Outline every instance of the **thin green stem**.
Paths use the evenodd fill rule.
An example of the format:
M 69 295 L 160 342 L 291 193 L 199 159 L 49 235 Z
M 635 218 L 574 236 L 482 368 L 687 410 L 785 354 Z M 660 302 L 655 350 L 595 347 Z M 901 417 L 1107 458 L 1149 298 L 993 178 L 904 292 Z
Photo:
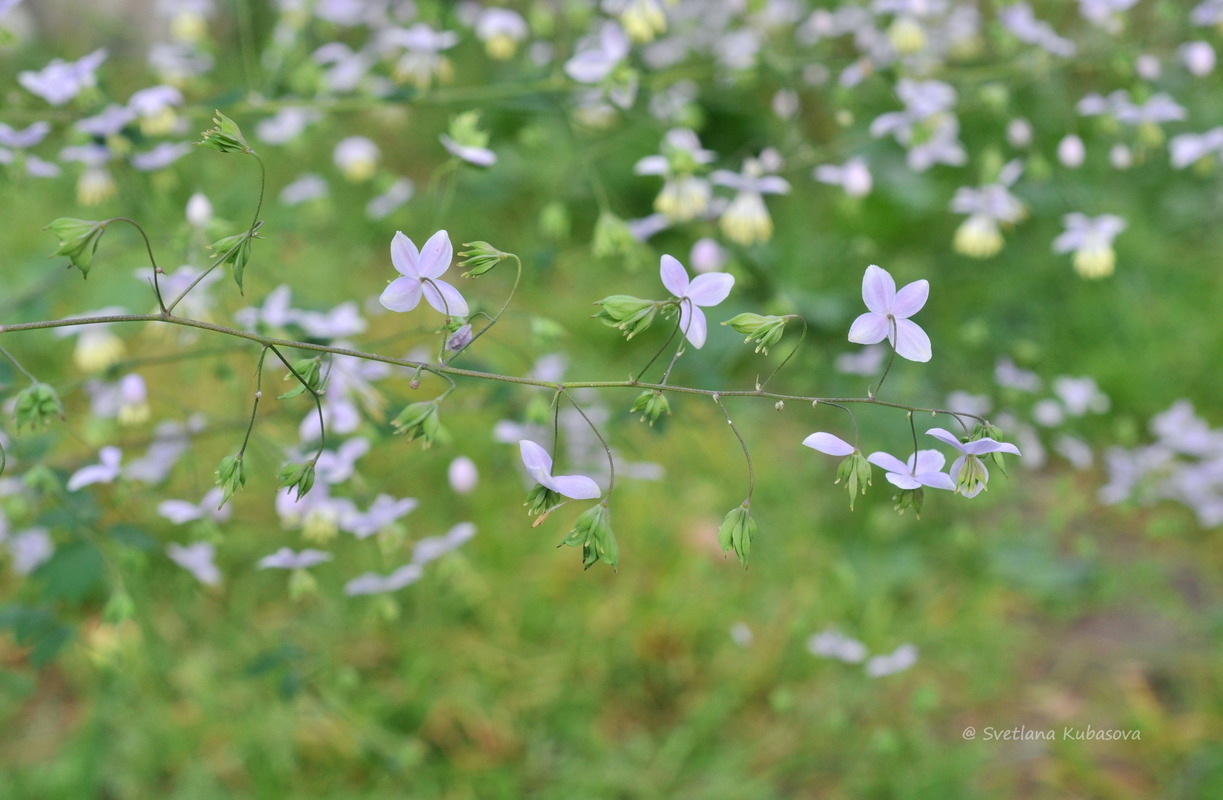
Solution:
M 153 273 L 153 287 L 161 313 L 168 313 L 159 285 L 159 276 L 161 269 L 157 266 L 149 238 L 141 225 L 134 220 L 126 217 L 116 217 L 106 221 L 105 225 L 114 222 L 124 222 L 134 227 L 139 233 L 144 241 L 149 258 Z
M 292 365 L 274 345 L 267 348 L 271 350 L 297 380 L 303 388 L 311 394 L 314 400 L 319 418 L 320 430 L 320 442 L 316 459 L 325 450 L 326 442 L 326 427 L 324 414 L 321 402 L 321 395 L 309 383 Z
M 728 424 L 741 446 L 745 459 L 748 473 L 749 487 L 744 505 L 750 507 L 750 503 L 754 490 L 754 470 L 751 455 L 747 444 L 724 405 L 719 394 L 714 392 L 712 398 L 724 415 Z
M 520 258 L 512 253 L 505 253 L 506 257 L 513 258 L 516 264 L 516 275 L 510 292 L 500 308 L 495 315 L 489 318 L 489 322 L 477 332 L 465 346 L 456 352 L 443 363 L 450 364 L 462 352 L 466 351 L 474 342 L 485 334 L 496 324 L 507 309 L 515 294 L 520 284 L 523 268 Z
M 634 379 L 635 382 L 640 380 L 648 370 L 656 361 L 669 347 L 679 331 L 680 324 L 680 320 L 677 314 L 676 323 L 667 339 L 655 354 L 651 358 L 637 375 Z
M 762 390 L 787 364 L 794 356 L 797 352 L 803 341 L 808 331 L 808 325 L 805 320 L 801 315 L 787 315 L 786 319 L 798 319 L 802 324 L 802 330 L 799 339 L 786 357 L 774 370 L 764 382 L 759 385 Z
M 895 344 L 893 344 L 885 369 L 874 389 L 869 392 L 870 398 L 876 398 L 893 364 L 896 354 Z M 897 336 L 895 319 L 889 315 L 889 323 L 893 336 L 893 340 Z
M 615 464 L 611 449 L 602 433 L 568 391 L 559 389 L 569 400 L 577 412 L 581 415 L 601 444 L 606 454 L 609 466 L 609 482 L 607 491 L 604 497 L 604 504 L 610 496 L 614 488 L 615 478 Z
M 41 382 L 27 370 L 22 365 L 6 348 L 0 345 L 0 352 L 6 359 L 12 363 L 17 370 L 34 384 L 37 385 Z
M 256 385 L 256 391 L 249 421 L 242 445 L 237 454 L 238 459 L 243 456 L 248 445 L 254 427 L 257 411 L 262 395 L 262 373 L 266 355 L 271 346 L 265 346 L 260 353 L 255 373 Z
M 679 303 L 688 302 L 690 311 L 688 328 L 683 331 L 685 339 L 681 341 L 674 354 L 660 382 L 662 385 L 666 385 L 672 370 L 683 353 L 685 348 L 685 341 L 687 336 L 692 324 L 693 314 L 694 309 L 691 300 L 687 298 L 681 298 Z M 682 318 L 682 306 L 680 317 Z

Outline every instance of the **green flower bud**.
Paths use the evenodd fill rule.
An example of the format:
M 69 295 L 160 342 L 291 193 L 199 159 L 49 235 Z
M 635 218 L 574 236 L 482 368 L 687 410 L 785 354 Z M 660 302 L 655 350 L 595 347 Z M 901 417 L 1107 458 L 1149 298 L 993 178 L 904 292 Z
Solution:
M 767 355 L 769 348 L 774 345 L 782 338 L 787 318 L 772 315 L 764 316 L 752 313 L 742 313 L 720 324 L 729 325 L 738 332 L 746 335 L 745 342 L 755 340 L 757 344 L 755 352 Z
M 572 529 L 560 545 L 581 546 L 584 568 L 588 569 L 601 560 L 617 570 L 619 551 L 617 542 L 610 526 L 610 511 L 603 502 L 584 511 L 575 521 Z
M 490 139 L 490 134 L 479 127 L 481 112 L 473 110 L 461 113 L 452 119 L 449 128 L 449 136 L 459 145 L 465 147 L 486 148 Z
M 593 317 L 602 321 L 607 325 L 621 330 L 630 341 L 636 335 L 649 328 L 657 314 L 660 304 L 656 301 L 642 299 L 626 295 L 613 295 L 596 302 L 600 309 Z
M 281 487 L 295 491 L 298 500 L 310 491 L 315 479 L 315 461 L 312 460 L 300 463 L 289 463 L 280 470 L 278 477 Z
M 641 412 L 641 422 L 648 420 L 651 427 L 664 414 L 669 415 L 671 414 L 668 398 L 659 390 L 646 390 L 635 399 L 631 409 L 631 413 Z
M 409 440 L 422 439 L 424 448 L 430 447 L 435 441 L 444 440 L 447 435 L 440 423 L 439 406 L 436 400 L 423 402 L 411 403 L 392 421 L 396 434 L 406 435 Z
M 218 110 L 214 119 L 214 127 L 202 133 L 202 140 L 195 144 L 224 153 L 229 153 L 233 152 L 254 154 L 254 150 L 249 146 L 237 124 Z
M 630 229 L 625 221 L 609 211 L 603 211 L 595 223 L 592 240 L 592 252 L 594 256 L 599 258 L 623 255 L 634 249 L 637 243 Z
M 60 242 L 58 249 L 50 257 L 62 255 L 68 257 L 72 265 L 81 271 L 83 276 L 87 278 L 95 252 L 106 227 L 101 221 L 84 220 L 72 218 L 58 218 L 43 229 L 50 230 Z
M 569 236 L 571 225 L 571 218 L 568 208 L 561 201 L 554 201 L 544 206 L 540 212 L 538 224 L 541 232 L 546 238 L 560 242 Z
M 727 513 L 718 531 L 718 541 L 724 553 L 728 550 L 733 549 L 744 567 L 747 567 L 750 555 L 751 543 L 757 532 L 757 526 L 750 513 L 748 500 Z
M 546 517 L 548 512 L 565 499 L 560 494 L 537 483 L 529 492 L 524 503 L 528 510 L 528 516 L 541 516 L 541 520 Z
M 14 411 L 17 430 L 27 425 L 36 430 L 47 427 L 52 416 L 62 419 L 64 415 L 63 407 L 53 387 L 43 383 L 36 383 L 17 394 Z
M 297 360 L 293 365 L 293 370 L 297 373 L 290 372 L 284 376 L 283 380 L 296 382 L 295 388 L 281 395 L 277 399 L 282 400 L 295 397 L 305 392 L 308 388 L 316 392 L 320 391 L 322 387 L 321 378 L 321 359 L 316 357 Z
M 222 507 L 227 502 L 236 490 L 244 487 L 246 480 L 246 473 L 243 455 L 231 455 L 222 459 L 216 472 L 217 482 L 223 489 Z
M 111 595 L 102 613 L 103 621 L 109 624 L 118 624 L 132 618 L 135 612 L 135 605 L 131 597 L 126 591 L 118 590 Z
M 510 255 L 483 241 L 469 243 L 463 243 L 465 247 L 470 249 L 459 253 L 460 260 L 458 266 L 472 268 L 463 273 L 463 277 L 477 277 L 486 273 Z
M 898 514 L 903 515 L 906 510 L 911 508 L 919 520 L 924 498 L 924 489 L 920 487 L 919 488 L 910 490 L 901 490 L 894 497 L 894 508 Z
M 233 273 L 235 281 L 242 293 L 245 267 L 249 261 L 251 249 L 251 243 L 262 223 L 258 222 L 253 229 L 217 240 L 210 246 L 214 253 L 226 255 L 222 263 L 228 263 L 234 265 Z
M 852 511 L 856 497 L 859 493 L 864 494 L 867 486 L 871 484 L 872 473 L 870 464 L 861 452 L 856 451 L 843 460 L 838 467 L 837 479 L 834 484 L 844 484 L 850 495 L 850 507 Z

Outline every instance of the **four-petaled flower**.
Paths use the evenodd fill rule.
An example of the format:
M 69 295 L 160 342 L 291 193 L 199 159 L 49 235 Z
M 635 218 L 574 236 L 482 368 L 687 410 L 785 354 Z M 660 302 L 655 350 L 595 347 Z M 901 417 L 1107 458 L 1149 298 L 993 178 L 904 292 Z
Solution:
M 446 231 L 442 230 L 432 235 L 420 252 L 414 243 L 401 232 L 396 233 L 391 244 L 391 255 L 393 266 L 402 276 L 392 281 L 379 297 L 382 305 L 392 311 L 406 312 L 416 308 L 422 296 L 437 311 L 451 317 L 465 317 L 469 315 L 468 305 L 456 288 L 439 278 L 449 268 L 453 255 L 453 247 Z
M 967 498 L 974 497 L 986 488 L 989 476 L 988 471 L 979 457 L 986 454 L 999 452 L 1008 453 L 1019 456 L 1020 452 L 1014 444 L 1002 443 L 987 437 L 965 443 L 960 441 L 955 435 L 942 428 L 934 428 L 927 431 L 927 434 L 955 448 L 960 454 L 951 466 L 950 477 L 955 483 L 957 491 Z
M 703 274 L 690 281 L 686 270 L 678 260 L 669 255 L 662 255 L 660 269 L 662 284 L 680 300 L 680 328 L 692 345 L 699 349 L 705 343 L 707 332 L 707 322 L 701 307 L 713 307 L 725 300 L 734 284 L 735 278 L 727 273 L 709 273 Z
M 531 478 L 540 485 L 556 493 L 571 499 L 593 499 L 601 496 L 601 491 L 593 479 L 580 475 L 553 476 L 552 471 L 553 461 L 546 450 L 535 442 L 523 439 L 519 442 L 523 462 Z
M 872 344 L 882 341 L 886 336 L 898 355 L 913 361 L 926 362 L 931 359 L 931 343 L 924 330 L 908 318 L 920 311 L 928 299 L 929 283 L 923 279 L 908 284 L 897 292 L 892 275 L 878 266 L 869 265 L 864 275 L 862 291 L 863 300 L 869 311 L 855 319 L 849 332 L 848 341 L 860 344 Z
M 935 450 L 921 450 L 910 456 L 907 462 L 902 462 L 894 456 L 885 452 L 877 451 L 868 456 L 868 462 L 887 470 L 886 479 L 896 487 L 903 490 L 914 490 L 925 486 L 953 491 L 956 487 L 948 474 L 941 472 L 945 459 L 943 454 Z

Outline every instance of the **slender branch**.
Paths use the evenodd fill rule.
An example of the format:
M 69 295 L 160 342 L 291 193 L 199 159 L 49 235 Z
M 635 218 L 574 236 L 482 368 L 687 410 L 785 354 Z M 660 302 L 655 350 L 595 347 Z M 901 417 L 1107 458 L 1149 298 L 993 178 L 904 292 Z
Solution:
M 845 404 L 862 404 L 901 409 L 906 411 L 966 417 L 986 424 L 987 418 L 975 414 L 934 407 L 921 407 L 880 400 L 874 397 L 828 397 L 788 394 L 758 390 L 717 390 L 658 383 L 642 383 L 630 380 L 620 381 L 570 381 L 561 383 L 534 378 L 500 374 L 446 365 L 392 357 L 345 347 L 268 336 L 204 321 L 181 317 L 164 317 L 158 314 L 125 314 L 121 315 L 103 315 L 5 325 L 0 326 L 0 334 L 86 325 L 140 322 L 169 324 L 205 330 L 251 341 L 264 346 L 272 346 L 333 354 L 425 371 L 440 376 L 462 377 L 565 391 L 577 389 L 649 389 L 694 395 L 730 397 L 760 397 L 769 399 L 832 405 Z
M 677 348 L 660 382 L 662 385 L 666 385 L 670 375 L 679 358 L 683 354 L 685 342 L 681 340 L 680 344 Z M 691 300 L 687 298 L 681 298 L 680 303 L 681 303 L 680 316 L 682 320 L 682 302 L 689 302 L 689 323 L 687 327 L 683 332 L 686 338 L 692 324 L 695 308 Z
M 243 456 L 248 445 L 254 426 L 257 411 L 262 395 L 262 373 L 266 355 L 270 347 L 265 347 L 261 350 L 257 365 L 255 374 L 256 382 L 256 390 L 249 421 L 242 445 L 237 455 L 240 459 Z
M 144 241 L 149 258 L 153 273 L 153 285 L 159 308 L 162 313 L 169 313 L 164 301 L 159 284 L 159 276 L 161 269 L 157 266 L 149 238 L 141 225 L 134 220 L 126 217 L 115 217 L 106 222 L 125 222 L 134 227 L 140 234 Z
M 516 275 L 509 294 L 496 314 L 489 318 L 489 322 L 479 331 L 473 335 L 471 339 L 464 347 L 457 351 L 443 363 L 449 364 L 461 353 L 465 351 L 478 339 L 490 330 L 497 322 L 505 312 L 519 287 L 523 269 L 521 261 L 518 256 L 512 253 L 504 254 L 514 259 L 516 264 Z
M 326 428 L 320 393 L 313 388 L 309 383 L 292 365 L 275 346 L 269 346 L 269 348 L 297 380 L 303 388 L 311 394 L 315 402 L 319 419 L 320 429 L 320 442 L 318 450 L 319 456 L 324 451 L 326 442 Z
M 40 383 L 37 378 L 24 368 L 18 360 L 4 347 L 0 345 L 0 352 L 6 359 L 10 361 L 19 372 L 36 385 Z
M 648 370 L 667 349 L 679 331 L 680 325 L 680 317 L 677 315 L 676 323 L 667 339 L 659 349 L 637 375 L 634 379 L 635 382 L 640 380 Z
M 605 451 L 609 465 L 609 484 L 604 500 L 604 504 L 614 489 L 615 477 L 615 465 L 610 446 L 598 428 L 568 391 L 558 387 L 560 393 L 564 394 L 569 400 L 577 412 L 581 415 L 597 438 Z
M 738 440 L 743 452 L 747 466 L 749 485 L 747 496 L 745 500 L 745 505 L 750 507 L 750 503 L 754 490 L 754 472 L 752 460 L 747 443 L 734 423 L 729 413 L 722 402 L 719 393 L 714 393 L 711 397 L 723 413 L 727 422 L 735 436 Z
M 892 333 L 892 348 L 886 365 L 884 371 L 874 389 L 869 391 L 869 396 L 873 398 L 877 397 L 883 383 L 890 371 L 896 356 L 895 340 L 898 334 L 895 319 L 889 315 L 889 323 Z
M 798 319 L 802 324 L 802 330 L 799 339 L 786 357 L 774 370 L 764 382 L 759 385 L 762 390 L 781 370 L 794 357 L 806 336 L 808 331 L 808 325 L 805 319 L 800 315 L 787 315 L 787 319 Z

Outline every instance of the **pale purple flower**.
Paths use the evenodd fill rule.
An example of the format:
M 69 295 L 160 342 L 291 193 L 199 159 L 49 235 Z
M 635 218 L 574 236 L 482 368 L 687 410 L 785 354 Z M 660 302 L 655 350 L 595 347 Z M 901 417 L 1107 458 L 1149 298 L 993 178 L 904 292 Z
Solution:
M 126 126 L 136 118 L 136 112 L 127 107 L 116 104 L 110 104 L 96 115 L 78 120 L 74 127 L 79 131 L 94 137 L 105 138 L 117 134 Z
M 1039 391 L 1042 385 L 1042 380 L 1036 373 L 1020 368 L 1010 358 L 1000 358 L 996 364 L 995 369 L 995 380 L 1001 387 L 1014 389 L 1030 393 Z
M 1196 26 L 1208 26 L 1223 23 L 1223 0 L 1203 0 L 1190 12 L 1190 19 Z
M 52 557 L 56 548 L 47 528 L 36 527 L 10 537 L 5 543 L 9 550 L 12 560 L 12 569 L 19 575 L 28 575 Z
M 384 494 L 379 494 L 365 512 L 358 512 L 354 507 L 341 515 L 338 523 L 339 527 L 360 539 L 368 538 L 410 513 L 419 505 L 415 498 L 397 498 Z
M 1076 51 L 1075 44 L 1070 40 L 1059 36 L 1049 24 L 1036 18 L 1030 4 L 1021 2 L 1004 7 L 998 13 L 999 22 L 1014 36 L 1021 41 L 1038 46 L 1050 53 L 1059 57 L 1068 58 L 1074 55 Z
M 1053 241 L 1053 251 L 1060 253 L 1074 251 L 1073 265 L 1077 272 L 1085 278 L 1101 278 L 1112 274 L 1115 267 L 1116 256 L 1112 246 L 1113 239 L 1127 227 L 1125 220 L 1115 215 L 1107 214 L 1091 217 L 1075 211 L 1062 217 L 1066 229 Z
M 371 445 L 368 439 L 358 436 L 345 441 L 335 450 L 325 450 L 317 456 L 315 471 L 316 481 L 332 485 L 338 485 L 351 479 L 355 472 L 355 462 L 370 450 Z
M 298 107 L 287 107 L 281 109 L 274 115 L 260 121 L 255 127 L 255 135 L 261 140 L 273 145 L 283 145 L 295 139 L 302 134 L 307 127 L 322 118 L 322 113 L 314 109 Z
M 127 107 L 142 118 L 154 117 L 166 110 L 183 104 L 184 99 L 180 90 L 172 86 L 164 85 L 158 85 L 134 92 L 128 100 Z
M 166 500 L 158 504 L 157 513 L 174 524 L 179 525 L 202 519 L 209 519 L 215 522 L 223 522 L 229 519 L 232 512 L 232 503 L 222 506 L 223 490 L 220 486 L 210 489 L 197 505 L 185 500 L 173 499 Z
M 885 452 L 877 451 L 867 457 L 869 462 L 886 470 L 885 478 L 896 487 L 903 490 L 912 490 L 927 486 L 931 488 L 954 491 L 956 487 L 950 476 L 940 471 L 946 461 L 943 454 L 935 450 L 921 450 L 909 457 L 908 462 L 902 462 L 897 458 Z
M 1110 404 L 1109 398 L 1100 390 L 1096 381 L 1089 376 L 1078 377 L 1060 376 L 1053 380 L 1053 389 L 1066 408 L 1067 412 L 1073 416 L 1081 416 L 1089 412 L 1102 413 L 1108 411 Z
M 552 471 L 553 463 L 551 457 L 545 449 L 533 441 L 524 439 L 519 442 L 522 459 L 525 467 L 532 480 L 548 489 L 571 499 L 593 499 L 601 496 L 601 491 L 593 479 L 582 475 L 571 475 L 553 476 Z
M 803 440 L 802 444 L 824 454 L 835 456 L 849 456 L 858 449 L 837 436 L 824 432 L 818 432 L 810 435 Z
M 186 546 L 171 543 L 166 546 L 167 556 L 177 564 L 188 571 L 200 582 L 210 586 L 215 586 L 221 582 L 221 572 L 214 562 L 215 554 L 215 545 L 210 542 L 197 542 Z
M 564 64 L 564 71 L 572 79 L 583 84 L 597 84 L 606 79 L 628 54 L 630 47 L 629 39 L 619 25 L 608 22 L 603 25 L 595 35 L 579 42 L 576 54 Z
M 443 536 L 427 537 L 418 541 L 413 550 L 412 563 L 423 566 L 456 549 L 474 537 L 477 527 L 471 522 L 463 522 L 454 526 Z
M 1120 21 L 1116 15 L 1133 7 L 1139 0 L 1079 0 L 1079 11 L 1084 18 L 1112 32 L 1120 32 Z
M 1223 127 L 1216 127 L 1200 134 L 1192 133 L 1181 134 L 1171 138 L 1168 145 L 1171 163 L 1174 168 L 1181 169 L 1223 150 Z
M 1214 70 L 1217 58 L 1214 48 L 1207 41 L 1196 41 L 1183 44 L 1180 49 L 1180 55 L 1183 62 L 1190 73 L 1197 77 L 1204 77 Z
M 867 162 L 862 157 L 852 157 L 842 165 L 828 164 L 817 166 L 812 174 L 816 181 L 827 184 L 840 186 L 849 197 L 862 197 L 871 193 L 873 181 Z
M 423 568 L 418 564 L 408 564 L 397 569 L 388 575 L 384 576 L 371 572 L 363 574 L 345 584 L 344 593 L 349 596 L 355 596 L 390 593 L 406 587 L 418 581 L 423 575 Z
M 463 145 L 456 141 L 444 132 L 438 136 L 445 149 L 453 155 L 476 166 L 487 167 L 494 165 L 497 160 L 496 154 L 488 148 L 469 145 Z
M 352 136 L 344 139 L 337 143 L 333 152 L 333 158 L 336 165 L 349 180 L 356 182 L 363 181 L 373 176 L 380 156 L 380 151 L 376 144 L 368 138 L 363 136 Z
M 141 458 L 126 462 L 122 474 L 126 479 L 151 484 L 160 484 L 166 480 L 175 464 L 190 448 L 190 435 L 203 429 L 204 425 L 202 418 L 197 416 L 191 418 L 187 424 L 171 420 L 160 423 L 154 430 L 154 438 L 145 454 Z
M 999 452 L 1020 456 L 1020 450 L 1013 444 L 999 442 L 991 438 L 987 437 L 964 443 L 953 434 L 942 428 L 928 429 L 927 434 L 956 449 L 960 454 L 950 469 L 950 477 L 961 494 L 967 498 L 972 498 L 985 488 L 989 477 L 988 471 L 980 459 L 982 455 Z
M 366 205 L 366 214 L 370 219 L 377 220 L 384 219 L 397 210 L 411 199 L 415 190 L 415 185 L 410 179 L 400 178 L 393 182 L 383 193 L 372 198 Z
M 431 236 L 422 250 L 418 251 L 414 243 L 401 232 L 396 232 L 391 245 L 392 266 L 403 276 L 391 282 L 380 297 L 381 304 L 390 310 L 404 312 L 414 309 L 419 303 L 422 296 L 436 310 L 448 316 L 465 317 L 469 314 L 468 305 L 456 288 L 439 278 L 450 266 L 453 250 L 448 234 L 444 229 Z
M 856 352 L 845 353 L 838 355 L 834 363 L 835 369 L 842 374 L 853 375 L 877 375 L 883 366 L 887 356 L 888 349 L 880 345 L 869 345 Z
M 868 652 L 864 644 L 857 640 L 846 636 L 830 628 L 820 633 L 812 636 L 807 641 L 807 650 L 814 655 L 834 659 L 853 664 L 861 663 L 866 659 Z
M 329 185 L 323 177 L 314 173 L 307 173 L 301 175 L 295 180 L 283 187 L 279 195 L 280 201 L 289 206 L 295 206 L 319 198 L 326 197 L 329 192 Z
M 725 250 L 713 238 L 703 237 L 695 242 L 690 252 L 689 258 L 695 272 L 700 273 L 718 272 L 725 265 L 727 258 Z
M 710 177 L 713 183 L 734 189 L 737 193 L 721 217 L 720 226 L 729 239 L 744 245 L 766 240 L 772 235 L 773 223 L 761 195 L 768 194 L 788 194 L 791 186 L 785 179 L 769 173 L 780 167 L 780 157 L 775 150 L 769 149 L 756 158 L 746 158 L 741 172 L 737 173 L 726 170 L 715 170 Z
M 130 158 L 131 165 L 138 170 L 149 172 L 165 168 L 193 150 L 192 144 L 184 142 L 161 142 L 149 150 L 133 153 Z
M 78 95 L 82 90 L 96 85 L 95 71 L 107 57 L 107 50 L 99 49 L 74 62 L 65 62 L 60 59 L 54 59 L 40 71 L 23 71 L 18 74 L 18 82 L 30 92 L 57 106 L 66 103 Z
M 256 565 L 261 569 L 273 568 L 284 569 L 303 569 L 332 560 L 332 554 L 314 549 L 305 549 L 297 553 L 286 546 L 273 553 L 260 559 Z
M 1090 468 L 1094 462 L 1094 455 L 1090 446 L 1083 439 L 1067 434 L 1061 434 L 1053 445 L 1055 451 L 1069 462 L 1075 469 L 1084 470 Z
M 459 494 L 465 495 L 473 491 L 478 482 L 478 471 L 474 462 L 466 456 L 459 456 L 450 463 L 448 470 L 448 480 L 452 490 Z
M 423 23 L 418 23 L 407 29 L 394 28 L 381 30 L 379 37 L 381 46 L 400 47 L 405 51 L 395 64 L 395 71 L 398 76 L 411 81 L 417 86 L 423 88 L 429 85 L 435 76 L 444 76 L 448 71 L 448 62 L 441 52 L 455 46 L 460 38 L 453 31 L 438 31 Z
M 99 462 L 85 467 L 75 472 L 69 479 L 67 483 L 68 491 L 73 492 L 90 485 L 101 483 L 111 483 L 119 477 L 122 471 L 120 465 L 122 457 L 122 452 L 118 447 L 106 446 L 99 451 Z
M 517 12 L 507 8 L 483 8 L 474 21 L 474 31 L 478 39 L 485 44 L 486 51 L 494 58 L 505 59 L 512 57 L 516 50 L 518 44 L 528 36 L 529 30 L 526 20 Z
M 686 270 L 678 260 L 669 255 L 662 255 L 660 269 L 662 283 L 680 302 L 680 328 L 694 347 L 700 349 L 705 342 L 707 333 L 707 322 L 701 307 L 713 307 L 725 301 L 734 284 L 734 277 L 727 273 L 708 273 L 700 275 L 690 281 Z
M 739 646 L 745 648 L 752 645 L 754 638 L 751 628 L 746 622 L 740 621 L 732 625 L 729 632 L 732 641 Z
M 874 344 L 887 338 L 898 355 L 913 361 L 928 362 L 932 357 L 930 340 L 924 330 L 908 318 L 922 309 L 928 299 L 929 283 L 923 279 L 907 284 L 898 293 L 892 275 L 876 265 L 869 265 L 864 275 L 862 293 L 868 312 L 861 315 L 852 323 L 848 337 L 849 341 L 859 344 Z
M 1057 148 L 1057 158 L 1062 165 L 1070 169 L 1076 169 L 1084 163 L 1086 152 L 1083 140 L 1077 134 L 1069 134 L 1060 141 Z
M 872 657 L 866 664 L 866 673 L 871 677 L 881 677 L 905 671 L 916 663 L 918 652 L 917 648 L 911 644 L 904 644 L 890 654 Z
M 8 147 L 16 149 L 27 149 L 35 146 L 42 142 L 51 129 L 50 123 L 43 121 L 38 121 L 21 130 L 17 130 L 5 123 L 0 123 L 0 146 Z

